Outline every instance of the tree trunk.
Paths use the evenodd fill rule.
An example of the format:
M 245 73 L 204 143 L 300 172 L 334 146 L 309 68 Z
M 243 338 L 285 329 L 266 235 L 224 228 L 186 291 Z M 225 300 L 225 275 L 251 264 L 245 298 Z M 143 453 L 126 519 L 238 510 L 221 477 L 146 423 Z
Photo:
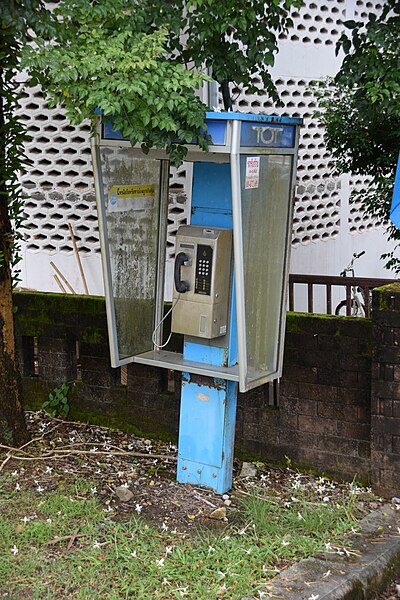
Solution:
M 221 83 L 221 89 L 223 100 L 224 105 L 224 109 L 227 111 L 232 111 L 232 99 L 230 93 L 229 85 L 229 81 L 228 79 L 224 79 Z
M 0 129 L 3 133 L 0 137 L 0 444 L 13 445 L 21 445 L 29 439 L 22 407 L 22 392 L 21 379 L 16 360 L 15 349 L 13 313 L 12 286 L 10 263 L 12 232 L 8 209 L 7 179 L 13 179 L 11 174 L 7 172 L 7 156 L 6 137 L 11 145 L 13 137 L 8 130 L 9 123 L 6 122 L 3 100 L 0 94 Z M 5 75 L 0 68 L 0 79 Z
M 22 390 L 20 374 L 18 370 L 15 357 L 11 279 L 2 275 L 5 270 L 4 265 L 0 270 L 0 394 L 0 443 L 15 446 L 21 445 L 29 439 L 26 427 L 24 415 L 22 408 Z

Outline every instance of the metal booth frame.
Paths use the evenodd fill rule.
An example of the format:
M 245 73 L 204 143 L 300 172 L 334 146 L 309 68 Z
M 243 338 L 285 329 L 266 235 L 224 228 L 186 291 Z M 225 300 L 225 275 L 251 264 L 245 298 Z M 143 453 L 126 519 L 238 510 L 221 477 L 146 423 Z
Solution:
M 112 271 L 107 230 L 106 197 L 101 168 L 101 147 L 131 148 L 134 157 L 161 160 L 159 190 L 158 254 L 155 290 L 154 323 L 159 323 L 163 316 L 164 298 L 165 257 L 167 226 L 169 163 L 166 153 L 161 150 L 152 150 L 145 156 L 139 147 L 132 148 L 131 143 L 112 129 L 112 122 L 104 121 L 99 115 L 97 134 L 92 139 L 92 153 L 100 237 L 111 360 L 112 367 L 117 367 L 133 362 L 238 382 L 241 393 L 281 376 L 286 316 L 286 300 L 291 241 L 295 178 L 299 139 L 299 127 L 303 121 L 297 118 L 215 112 L 206 114 L 206 120 L 212 140 L 208 153 L 193 145 L 187 145 L 188 152 L 185 162 L 229 163 L 231 176 L 234 271 L 234 281 L 236 293 L 236 315 L 238 364 L 229 367 L 213 366 L 186 360 L 178 353 L 156 349 L 150 338 L 148 350 L 123 358 L 119 357 L 114 297 L 112 291 Z M 291 155 L 289 190 L 289 204 L 287 212 L 286 235 L 284 242 L 284 263 L 282 267 L 282 280 L 277 341 L 276 364 L 273 369 L 253 374 L 249 373 L 247 328 L 249 317 L 246 313 L 245 280 L 241 171 L 241 159 L 242 155 L 259 156 Z M 274 130 L 287 131 L 291 138 L 278 145 Z M 272 132 L 271 141 L 260 134 L 264 127 Z M 248 143 L 250 128 L 255 132 L 251 145 L 241 145 L 241 141 Z M 162 338 L 162 327 L 159 327 L 156 340 L 159 346 Z

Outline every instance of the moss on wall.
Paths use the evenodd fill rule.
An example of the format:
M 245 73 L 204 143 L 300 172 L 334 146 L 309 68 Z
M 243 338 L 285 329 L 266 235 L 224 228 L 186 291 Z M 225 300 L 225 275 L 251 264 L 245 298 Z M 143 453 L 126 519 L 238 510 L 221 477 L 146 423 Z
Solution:
M 345 316 L 341 317 L 334 315 L 328 315 L 312 313 L 287 312 L 286 327 L 287 333 L 304 334 L 314 333 L 330 335 L 337 337 L 341 335 L 349 335 L 349 330 L 356 328 L 365 329 L 365 336 L 370 336 L 372 329 L 372 319 L 349 317 Z
M 74 295 L 39 292 L 16 291 L 13 295 L 16 310 L 15 317 L 15 333 L 20 336 L 39 337 L 53 337 L 78 339 L 90 343 L 105 343 L 107 339 L 105 301 L 103 297 Z

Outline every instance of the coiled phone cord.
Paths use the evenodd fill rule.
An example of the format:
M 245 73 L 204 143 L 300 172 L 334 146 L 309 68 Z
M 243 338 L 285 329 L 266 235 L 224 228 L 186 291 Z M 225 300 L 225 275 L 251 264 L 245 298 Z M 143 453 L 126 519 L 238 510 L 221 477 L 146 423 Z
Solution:
M 152 336 L 152 341 L 157 350 L 159 350 L 167 346 L 172 336 L 172 329 L 165 343 L 159 346 L 155 340 L 155 338 L 156 334 L 159 329 L 164 321 L 169 315 L 172 312 L 180 298 L 180 293 L 175 300 L 173 302 L 171 307 L 157 325 L 153 331 Z

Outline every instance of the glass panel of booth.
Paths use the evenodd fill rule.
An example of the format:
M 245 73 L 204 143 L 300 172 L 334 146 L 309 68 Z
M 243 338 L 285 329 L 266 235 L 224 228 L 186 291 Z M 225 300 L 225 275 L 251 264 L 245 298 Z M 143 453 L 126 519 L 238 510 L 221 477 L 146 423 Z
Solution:
M 106 292 L 108 311 L 111 315 L 111 327 L 109 322 L 109 333 L 114 342 L 113 367 L 129 361 L 135 354 L 151 350 L 156 297 L 159 233 L 161 160 L 135 157 L 132 148 L 113 146 L 100 146 L 99 151 L 99 166 L 103 203 L 102 209 L 105 247 L 107 260 L 106 266 L 109 280 Z
M 277 374 L 280 366 L 281 348 L 285 314 L 283 299 L 285 295 L 287 260 L 287 250 L 291 209 L 290 197 L 291 189 L 293 154 L 270 154 L 269 155 L 253 156 L 242 155 L 240 159 L 244 277 L 244 302 L 246 329 L 246 349 L 247 361 L 246 388 L 254 387 L 255 381 Z

